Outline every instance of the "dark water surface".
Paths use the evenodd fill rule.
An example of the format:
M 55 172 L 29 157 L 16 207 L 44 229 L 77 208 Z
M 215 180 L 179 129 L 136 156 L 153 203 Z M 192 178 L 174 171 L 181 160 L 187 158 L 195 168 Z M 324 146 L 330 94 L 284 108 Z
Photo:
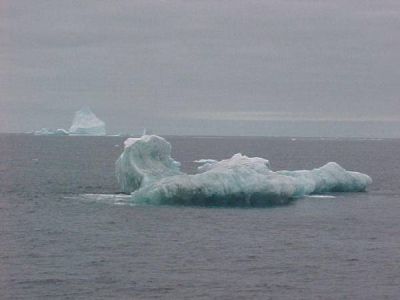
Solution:
M 114 162 L 122 150 L 123 137 L 54 137 L 19 135 L 0 135 L 0 299 L 400 299 L 400 140 L 327 140 L 268 138 L 204 138 L 170 137 L 174 158 L 183 163 L 183 168 L 190 172 L 194 171 L 193 160 L 203 158 L 226 158 L 237 152 L 252 156 L 269 158 L 273 169 L 307 169 L 320 166 L 329 161 L 336 161 L 347 169 L 367 173 L 375 180 L 368 193 L 350 194 L 338 194 L 333 198 L 303 198 L 287 206 L 271 208 L 243 209 L 137 206 L 117 205 L 104 201 L 89 201 L 81 194 L 112 194 L 118 192 L 114 174 Z

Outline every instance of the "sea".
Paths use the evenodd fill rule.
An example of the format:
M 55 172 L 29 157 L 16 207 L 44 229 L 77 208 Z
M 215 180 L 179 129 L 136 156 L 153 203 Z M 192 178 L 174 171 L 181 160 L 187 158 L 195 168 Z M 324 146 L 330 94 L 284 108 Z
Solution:
M 306 197 L 282 206 L 258 208 L 239 208 L 133 205 L 127 196 L 121 194 L 115 176 L 114 163 L 123 150 L 124 137 L 39 136 L 16 134 L 0 134 L 0 299 L 303 299 L 400 299 L 400 139 L 346 139 L 241 137 L 166 137 L 173 147 L 173 157 L 182 163 L 182 169 L 192 174 L 197 167 L 192 161 L 203 158 L 224 159 L 238 152 L 269 159 L 273 170 L 313 169 L 333 160 L 347 169 L 366 173 L 372 177 L 373 183 L 366 193 L 341 193 L 318 197 Z

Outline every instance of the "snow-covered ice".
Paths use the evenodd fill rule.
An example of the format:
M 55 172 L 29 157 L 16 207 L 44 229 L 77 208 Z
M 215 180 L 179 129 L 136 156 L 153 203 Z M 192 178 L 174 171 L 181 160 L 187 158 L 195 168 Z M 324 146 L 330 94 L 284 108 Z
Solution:
M 171 158 L 171 146 L 164 138 L 153 135 L 145 135 L 140 138 L 128 139 L 125 143 L 125 149 L 116 163 L 116 175 L 122 191 L 126 193 L 131 193 L 133 203 L 166 204 L 205 205 L 230 206 L 256 206 L 285 204 L 296 198 L 312 194 L 321 194 L 335 192 L 358 192 L 365 191 L 367 187 L 372 181 L 368 175 L 356 172 L 347 171 L 336 163 L 331 162 L 319 168 L 311 170 L 289 171 L 272 171 L 268 160 L 257 157 L 248 157 L 239 153 L 232 156 L 231 158 L 219 161 L 211 160 L 199 160 L 195 162 L 202 164 L 197 174 L 191 175 L 183 173 L 180 169 L 180 163 Z
M 70 134 L 77 135 L 92 135 L 99 136 L 106 135 L 105 123 L 101 120 L 93 113 L 89 107 L 83 107 L 82 109 L 76 112 L 73 121 L 72 125 L 69 130 Z

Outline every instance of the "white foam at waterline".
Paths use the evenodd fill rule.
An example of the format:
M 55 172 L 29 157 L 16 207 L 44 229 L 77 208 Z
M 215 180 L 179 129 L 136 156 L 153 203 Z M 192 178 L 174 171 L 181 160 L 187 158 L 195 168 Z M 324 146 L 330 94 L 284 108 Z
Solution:
M 336 198 L 335 196 L 331 195 L 309 195 L 305 197 L 309 198 Z
M 79 195 L 71 196 L 66 196 L 63 198 L 68 199 L 78 200 L 82 201 L 97 202 L 112 204 L 117 205 L 135 205 L 135 204 L 131 202 L 131 197 L 130 195 L 120 194 L 77 194 Z

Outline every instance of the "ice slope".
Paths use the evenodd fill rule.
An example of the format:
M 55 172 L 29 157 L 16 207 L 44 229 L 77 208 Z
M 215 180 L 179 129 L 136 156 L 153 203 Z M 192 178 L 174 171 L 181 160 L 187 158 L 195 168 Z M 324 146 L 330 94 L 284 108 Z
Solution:
M 70 134 L 77 135 L 92 135 L 99 136 L 106 135 L 105 123 L 101 120 L 97 118 L 97 116 L 93 113 L 89 107 L 83 107 L 82 109 L 76 112 L 73 121 L 72 125 L 69 130 Z
M 365 191 L 367 186 L 373 181 L 369 176 L 361 173 L 347 171 L 336 163 L 331 162 L 321 167 L 312 170 L 290 171 L 272 171 L 268 160 L 256 157 L 250 158 L 239 153 L 228 159 L 219 161 L 211 160 L 201 160 L 196 162 L 203 164 L 199 167 L 199 174 L 189 175 L 180 171 L 180 164 L 171 158 L 171 145 L 163 138 L 153 135 L 147 135 L 140 138 L 128 139 L 125 143 L 124 151 L 116 162 L 116 175 L 122 191 L 131 194 L 134 203 L 231 206 L 261 206 L 285 204 L 296 198 L 311 194 L 335 192 L 356 192 Z

